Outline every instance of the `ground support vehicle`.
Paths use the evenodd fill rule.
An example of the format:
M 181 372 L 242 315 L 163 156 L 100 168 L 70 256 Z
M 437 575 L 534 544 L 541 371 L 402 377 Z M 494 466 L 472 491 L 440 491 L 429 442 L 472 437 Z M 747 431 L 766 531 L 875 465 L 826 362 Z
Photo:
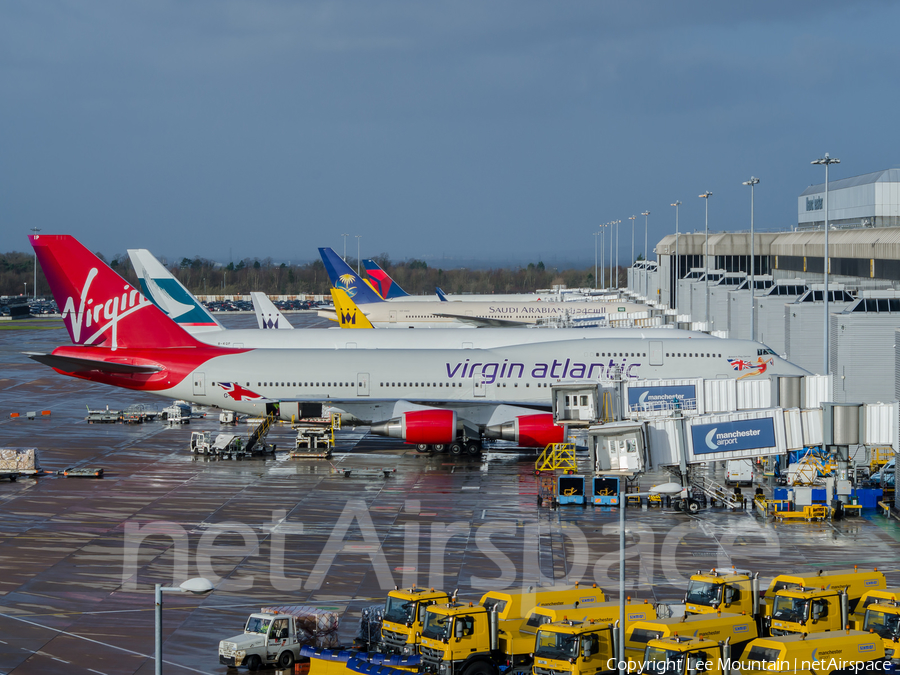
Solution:
M 389 654 L 411 655 L 416 653 L 424 623 L 426 609 L 435 604 L 445 604 L 451 600 L 447 593 L 433 589 L 414 587 L 407 589 L 396 589 L 389 593 L 385 603 L 381 627 L 380 651 Z
M 783 589 L 798 590 L 802 588 L 822 588 L 826 590 L 847 591 L 850 612 L 855 611 L 858 602 L 866 592 L 886 588 L 887 584 L 884 574 L 876 569 L 869 571 L 860 570 L 855 565 L 853 569 L 827 571 L 819 570 L 816 574 L 804 575 L 779 575 L 773 579 L 764 595 L 765 608 L 764 615 L 771 616 L 774 599 L 777 592 Z
M 540 607 L 533 610 L 522 625 L 520 632 L 534 635 L 539 628 L 546 624 L 566 621 L 604 623 L 614 623 L 619 620 L 620 608 L 618 601 L 582 606 L 568 605 L 556 607 Z M 625 628 L 629 627 L 633 622 L 640 621 L 653 620 L 657 618 L 656 607 L 647 601 L 639 602 L 629 600 L 625 606 Z
M 816 633 L 842 630 L 849 626 L 849 606 L 848 597 L 845 591 L 814 589 L 804 589 L 798 590 L 782 589 L 775 595 L 772 614 L 768 622 L 768 632 L 774 636 L 796 633 Z
M 687 592 L 684 599 L 686 614 L 710 614 L 719 611 L 731 613 L 744 613 L 755 618 L 758 613 L 759 582 L 757 576 L 746 570 L 738 570 L 734 568 L 712 568 L 709 573 L 699 572 L 691 576 Z
M 733 648 L 728 640 L 720 641 L 701 635 L 691 636 L 673 635 L 649 640 L 640 656 L 626 658 L 627 672 L 654 675 L 695 675 L 702 672 L 708 675 L 732 675 L 732 654 L 739 651 Z
M 246 665 L 250 670 L 258 670 L 261 666 L 275 665 L 283 669 L 291 668 L 300 655 L 301 646 L 310 645 L 323 647 L 336 646 L 339 614 L 335 609 L 307 606 L 282 606 L 270 608 L 264 608 L 258 613 L 251 614 L 246 621 L 243 633 L 219 642 L 219 663 L 231 667 Z
M 842 633 L 796 634 L 755 639 L 748 645 L 739 662 L 741 672 L 762 672 L 777 671 L 785 675 L 823 675 L 859 673 L 879 673 L 890 672 L 885 666 L 885 650 L 879 635 L 849 630 Z
M 586 621 L 562 621 L 542 625 L 537 632 L 533 648 L 532 675 L 603 675 L 607 673 L 617 673 L 616 663 L 617 645 L 617 625 L 613 623 Z
M 895 601 L 886 601 L 880 600 L 867 606 L 861 620 L 857 622 L 857 628 L 866 633 L 874 632 L 882 638 L 885 651 L 885 657 L 891 660 L 896 669 L 900 669 L 900 605 Z
M 753 464 L 751 459 L 739 459 L 737 460 L 730 460 L 726 461 L 725 480 L 725 486 L 741 486 L 750 487 L 753 483 Z
M 759 636 L 756 620 L 752 616 L 737 614 L 717 614 L 686 615 L 678 618 L 660 619 L 649 621 L 638 621 L 632 624 L 630 628 L 626 628 L 625 639 L 625 654 L 628 659 L 640 659 L 646 647 L 654 638 L 676 636 L 682 637 L 701 636 L 718 641 L 728 640 L 735 652 L 739 653 L 744 646 Z
M 190 447 L 191 452 L 195 454 L 219 457 L 242 457 L 244 454 L 240 437 L 235 434 L 217 434 L 215 440 L 212 439 L 210 430 L 201 432 L 192 432 L 191 436 Z

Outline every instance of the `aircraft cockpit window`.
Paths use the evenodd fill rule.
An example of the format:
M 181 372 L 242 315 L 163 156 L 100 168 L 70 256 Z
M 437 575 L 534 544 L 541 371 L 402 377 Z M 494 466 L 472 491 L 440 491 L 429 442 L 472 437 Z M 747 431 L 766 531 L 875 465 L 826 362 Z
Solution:
M 761 348 L 757 350 L 757 354 L 760 356 L 765 355 L 778 355 L 770 348 Z

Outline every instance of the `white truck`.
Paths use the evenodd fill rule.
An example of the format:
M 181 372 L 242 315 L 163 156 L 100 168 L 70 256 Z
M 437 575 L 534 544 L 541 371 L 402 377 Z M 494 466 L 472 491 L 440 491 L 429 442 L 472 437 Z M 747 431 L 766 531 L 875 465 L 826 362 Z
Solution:
M 726 461 L 725 486 L 752 486 L 753 482 L 752 460 L 748 459 L 738 459 L 736 460 L 730 460 Z
M 337 632 L 340 613 L 333 607 L 325 608 L 299 605 L 264 608 L 258 613 L 251 614 L 245 624 L 243 633 L 219 642 L 219 664 L 231 667 L 247 666 L 252 672 L 264 666 L 274 665 L 281 669 L 291 669 L 300 654 L 301 646 L 332 647 L 337 646 Z

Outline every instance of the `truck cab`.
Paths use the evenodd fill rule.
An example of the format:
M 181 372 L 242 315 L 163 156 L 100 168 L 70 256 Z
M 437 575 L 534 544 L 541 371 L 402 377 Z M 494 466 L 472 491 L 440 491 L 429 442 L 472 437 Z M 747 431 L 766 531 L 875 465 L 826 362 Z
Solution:
M 744 613 L 751 616 L 757 616 L 757 601 L 759 593 L 758 577 L 745 570 L 713 568 L 709 573 L 699 572 L 691 576 L 684 600 L 686 606 L 685 612 L 689 614 L 709 614 L 719 611 L 731 613 Z
M 674 635 L 650 640 L 646 646 L 640 663 L 629 662 L 629 671 L 650 675 L 730 675 L 730 648 L 727 641 L 721 642 L 702 636 L 684 636 Z
M 896 601 L 890 602 L 879 601 L 868 605 L 859 628 L 866 633 L 875 633 L 881 637 L 884 645 L 886 659 L 891 659 L 896 667 L 900 666 L 900 606 Z
M 827 571 L 819 570 L 815 575 L 779 575 L 773 579 L 765 593 L 765 616 L 771 617 L 775 594 L 781 590 L 797 590 L 801 588 L 823 588 L 837 591 L 846 590 L 849 603 L 849 610 L 853 612 L 860 598 L 868 591 L 887 588 L 886 579 L 883 573 L 875 569 L 871 571 L 863 571 L 854 566 L 854 569 Z
M 616 668 L 615 629 L 614 624 L 589 621 L 563 621 L 541 625 L 537 631 L 533 651 L 534 656 L 533 675 L 601 675 L 618 672 Z
M 449 603 L 449 597 L 446 592 L 413 587 L 408 589 L 396 589 L 388 593 L 385 603 L 382 621 L 381 638 L 383 651 L 387 653 L 410 655 L 417 653 L 418 637 L 422 633 L 426 610 L 431 605 Z
M 251 614 L 246 622 L 243 633 L 219 642 L 219 663 L 231 667 L 247 665 L 250 670 L 256 670 L 265 665 L 277 665 L 281 668 L 291 668 L 299 655 L 300 645 L 294 619 L 288 615 L 263 612 Z
M 492 675 L 496 670 L 495 663 L 501 659 L 497 629 L 498 615 L 497 610 L 488 611 L 484 606 L 459 603 L 449 603 L 427 607 L 420 647 L 421 671 L 437 675 Z M 530 665 L 530 654 L 524 654 L 514 657 L 510 654 L 502 654 L 504 664 L 508 659 L 512 667 Z M 521 670 L 527 672 L 530 668 Z
M 803 589 L 799 590 L 791 590 L 781 589 L 774 597 L 772 614 L 769 623 L 769 632 L 774 636 L 796 633 L 816 633 L 841 630 L 848 626 L 849 614 L 847 595 L 844 591 Z

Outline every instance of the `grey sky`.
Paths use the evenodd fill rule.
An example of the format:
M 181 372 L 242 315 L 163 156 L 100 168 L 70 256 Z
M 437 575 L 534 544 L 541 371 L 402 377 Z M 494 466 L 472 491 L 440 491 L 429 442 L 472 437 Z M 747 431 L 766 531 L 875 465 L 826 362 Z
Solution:
M 296 261 L 314 259 L 318 245 L 342 249 L 342 231 L 354 256 L 359 233 L 363 258 L 386 251 L 392 258 L 448 256 L 512 262 L 592 259 L 596 224 L 621 218 L 622 256 L 631 255 L 629 216 L 650 209 L 650 242 L 675 229 L 671 202 L 680 198 L 682 229 L 703 228 L 703 191 L 710 190 L 711 229 L 746 229 L 749 225 L 749 190 L 740 183 L 755 174 L 757 226 L 766 230 L 795 225 L 798 195 L 810 184 L 824 180 L 823 169 L 808 163 L 826 152 L 843 160 L 831 173 L 835 179 L 898 166 L 898 76 L 896 40 L 900 3 L 884 1 L 637 2 L 431 1 L 328 2 L 19 0 L 0 3 L 0 250 L 29 250 L 24 236 L 35 226 L 47 233 L 71 233 L 107 255 L 142 246 L 165 256 L 262 257 Z

